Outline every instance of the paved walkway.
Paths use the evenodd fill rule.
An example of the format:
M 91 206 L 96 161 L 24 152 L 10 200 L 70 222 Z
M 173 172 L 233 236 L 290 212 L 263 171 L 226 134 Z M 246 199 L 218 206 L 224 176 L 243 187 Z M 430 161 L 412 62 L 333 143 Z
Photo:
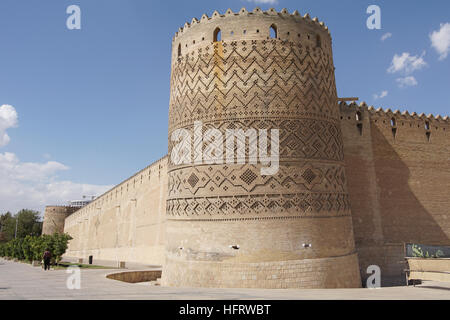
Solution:
M 106 279 L 105 275 L 115 270 L 96 270 L 86 269 L 81 271 L 81 290 L 69 290 L 66 285 L 67 280 L 70 275 L 64 270 L 54 270 L 45 272 L 40 267 L 31 267 L 30 265 L 2 260 L 0 257 L 0 299 L 99 299 L 163 299 L 167 300 L 180 299 L 246 299 L 250 300 L 257 299 L 362 299 L 450 299 L 450 284 L 444 283 L 426 282 L 420 286 L 412 287 L 395 287 L 376 289 L 302 289 L 280 290 L 256 289 L 214 289 L 192 288 L 174 288 L 151 286 L 146 283 L 132 284 Z

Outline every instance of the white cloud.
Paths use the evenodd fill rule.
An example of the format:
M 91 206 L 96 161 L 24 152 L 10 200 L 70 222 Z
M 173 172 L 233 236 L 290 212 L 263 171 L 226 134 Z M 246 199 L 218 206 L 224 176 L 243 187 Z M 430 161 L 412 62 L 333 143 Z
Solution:
M 439 60 L 442 60 L 446 58 L 450 52 L 450 23 L 440 24 L 440 29 L 439 31 L 435 31 L 430 34 L 430 39 L 432 43 L 432 46 L 437 52 L 440 56 Z
M 251 2 L 257 4 L 277 4 L 278 2 L 278 0 L 247 0 L 247 2 Z
M 412 86 L 417 86 L 418 84 L 417 80 L 412 76 L 409 76 L 405 77 L 396 79 L 396 81 L 401 88 Z
M 20 162 L 16 155 L 12 153 L 6 152 L 3 154 L 0 153 L 0 172 L 5 176 L 7 175 L 15 179 L 25 181 L 33 181 L 37 182 L 47 178 L 55 174 L 59 171 L 62 171 L 70 169 L 68 167 L 60 163 L 54 161 L 50 161 L 46 163 L 42 163 Z
M 383 91 L 379 94 L 374 94 L 373 97 L 375 100 L 384 98 L 385 97 L 388 95 L 388 91 L 386 90 Z
M 61 205 L 65 204 L 70 200 L 80 199 L 82 195 L 101 195 L 113 186 L 105 186 L 75 183 L 70 181 L 59 181 L 57 175 L 61 171 L 70 170 L 67 166 L 58 162 L 52 161 L 41 163 L 21 162 L 15 154 L 6 152 L 0 155 L 0 212 L 10 211 L 14 213 L 21 209 L 26 208 L 42 211 L 46 205 Z
M 1 106 L 0 107 L 0 147 L 2 147 L 6 145 L 10 142 L 10 138 L 8 134 L 6 132 L 7 129 L 12 128 L 17 126 L 18 122 L 18 116 L 16 111 L 15 108 L 10 105 L 3 105 Z
M 69 167 L 61 163 L 54 161 L 49 161 L 41 163 L 31 162 L 22 162 L 14 153 L 6 152 L 0 154 L 0 213 L 10 211 L 14 213 L 25 208 L 37 210 L 42 212 L 45 206 L 53 204 L 59 205 L 64 204 L 71 200 L 75 200 L 80 198 L 84 195 L 101 195 L 113 186 L 92 185 L 76 183 L 69 181 L 62 181 L 58 179 L 58 173 L 69 170 Z M 17 126 L 18 122 L 17 111 L 11 106 L 5 105 L 0 107 L 0 141 L 8 143 L 10 140 L 6 133 L 6 129 Z
M 412 56 L 406 52 L 401 55 L 395 54 L 392 61 L 391 66 L 386 70 L 390 73 L 404 72 L 406 74 L 410 74 L 415 71 L 421 69 L 427 65 L 423 58 L 425 56 L 425 52 L 420 56 Z
M 387 39 L 392 37 L 392 33 L 388 32 L 389 33 L 385 33 L 381 38 L 381 42 L 382 41 L 388 40 Z

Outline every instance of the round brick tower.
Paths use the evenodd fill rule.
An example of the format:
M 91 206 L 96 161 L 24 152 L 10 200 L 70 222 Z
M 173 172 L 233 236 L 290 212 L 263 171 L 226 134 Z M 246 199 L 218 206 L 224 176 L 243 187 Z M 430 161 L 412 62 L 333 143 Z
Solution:
M 80 208 L 68 206 L 47 206 L 45 209 L 43 225 L 42 234 L 51 235 L 55 233 L 63 233 L 64 231 L 65 219 L 74 212 Z
M 361 286 L 357 255 L 355 251 L 352 223 L 343 160 L 343 146 L 333 64 L 331 35 L 323 23 L 306 15 L 302 17 L 297 11 L 291 14 L 284 9 L 280 12 L 255 8 L 251 13 L 243 9 L 236 13 L 229 10 L 222 15 L 217 12 L 185 24 L 173 38 L 169 124 L 169 149 L 166 262 L 163 269 L 162 284 L 168 286 L 274 288 L 336 288 Z M 268 163 L 251 162 L 251 134 L 246 142 L 244 162 L 235 145 L 234 163 L 205 161 L 195 152 L 208 149 L 203 134 L 210 129 L 217 129 L 225 138 L 228 130 L 257 131 L 259 143 L 266 128 L 269 152 L 276 149 L 270 137 L 274 130 L 279 130 L 279 169 L 273 174 L 262 174 L 261 169 L 268 167 Z M 192 163 L 180 163 L 170 158 L 179 143 L 176 132 L 182 129 L 192 132 Z M 208 143 L 219 143 L 217 136 Z

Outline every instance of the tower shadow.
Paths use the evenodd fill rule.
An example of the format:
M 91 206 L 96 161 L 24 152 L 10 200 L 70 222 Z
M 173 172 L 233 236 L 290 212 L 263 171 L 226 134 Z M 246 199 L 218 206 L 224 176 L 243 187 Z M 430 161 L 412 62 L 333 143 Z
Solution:
M 434 245 L 450 245 L 449 232 L 446 226 L 445 208 L 449 208 L 450 202 L 444 194 L 450 190 L 445 190 L 450 174 L 438 165 L 439 161 L 429 156 L 438 145 L 434 145 L 422 143 L 415 145 L 414 141 L 418 137 L 410 138 L 404 132 L 402 137 L 389 141 L 387 137 L 392 129 L 378 126 L 372 123 L 370 129 L 373 157 L 372 161 L 358 160 L 363 156 L 352 157 L 352 161 L 359 169 L 347 166 L 355 236 L 355 242 L 359 257 L 362 281 L 364 286 L 369 274 L 365 273 L 369 265 L 378 265 L 381 269 L 382 286 L 406 285 L 405 275 L 406 263 L 404 257 L 404 243 L 412 243 Z M 371 196 L 359 190 L 360 186 L 376 192 Z M 372 171 L 372 175 L 368 174 L 363 178 L 360 170 Z M 440 190 L 437 181 L 443 181 Z M 372 168 L 360 169 L 364 165 Z M 361 182 L 365 177 L 367 181 Z

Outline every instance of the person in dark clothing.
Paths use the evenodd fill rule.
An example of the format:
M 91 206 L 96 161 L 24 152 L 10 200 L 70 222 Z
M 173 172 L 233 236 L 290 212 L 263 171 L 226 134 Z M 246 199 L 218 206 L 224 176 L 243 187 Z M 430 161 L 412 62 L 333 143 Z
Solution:
M 44 265 L 44 270 L 50 270 L 51 253 L 48 248 L 44 253 L 43 257 Z

